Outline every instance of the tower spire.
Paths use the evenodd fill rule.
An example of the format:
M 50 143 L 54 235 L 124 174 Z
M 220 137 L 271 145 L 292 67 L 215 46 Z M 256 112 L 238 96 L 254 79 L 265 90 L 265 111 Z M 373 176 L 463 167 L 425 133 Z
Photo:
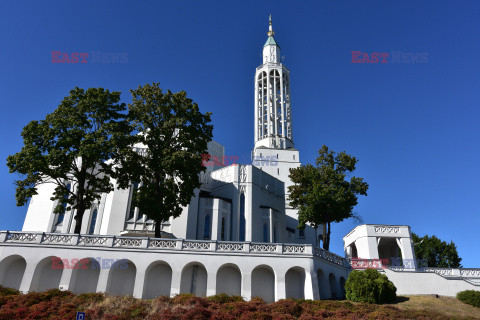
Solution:
M 271 35 L 273 37 L 275 33 L 274 34 L 272 23 L 272 17 L 270 13 L 269 18 L 269 30 L 267 34 L 270 38 Z

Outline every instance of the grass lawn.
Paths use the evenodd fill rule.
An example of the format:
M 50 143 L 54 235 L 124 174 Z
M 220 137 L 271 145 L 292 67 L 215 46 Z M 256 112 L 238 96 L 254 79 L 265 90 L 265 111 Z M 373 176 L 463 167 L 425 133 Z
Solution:
M 453 297 L 446 297 L 440 296 L 437 298 L 431 295 L 410 295 L 412 296 L 399 297 L 399 302 L 391 305 L 403 310 L 423 310 L 429 312 L 437 312 L 449 317 L 468 317 L 478 319 L 480 319 L 480 309 L 464 303 Z

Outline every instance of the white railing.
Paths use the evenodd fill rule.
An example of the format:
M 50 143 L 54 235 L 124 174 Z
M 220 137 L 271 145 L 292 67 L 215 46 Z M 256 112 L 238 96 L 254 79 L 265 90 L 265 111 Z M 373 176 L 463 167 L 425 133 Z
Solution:
M 17 243 L 51 245 L 62 245 L 82 247 L 106 247 L 155 250 L 172 250 L 222 252 L 235 252 L 245 254 L 266 254 L 297 255 L 312 256 L 335 264 L 346 268 L 350 267 L 349 261 L 342 257 L 312 245 L 306 244 L 260 243 L 248 242 L 238 242 L 206 240 L 168 239 L 141 237 L 134 237 L 90 235 L 67 234 L 35 232 L 0 231 L 0 245 L 3 243 Z
M 480 279 L 480 268 L 446 268 L 430 267 L 421 268 L 416 270 L 422 272 L 435 273 L 441 276 L 448 278 L 448 277 L 455 278 L 467 278 Z M 410 272 L 414 269 L 409 269 L 402 267 L 397 267 L 389 266 L 388 269 L 393 271 L 400 272 L 406 271 Z

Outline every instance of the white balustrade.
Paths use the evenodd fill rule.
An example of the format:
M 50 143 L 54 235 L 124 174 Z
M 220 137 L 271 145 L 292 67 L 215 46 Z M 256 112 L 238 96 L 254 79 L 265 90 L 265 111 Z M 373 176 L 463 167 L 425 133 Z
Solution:
M 65 245 L 83 247 L 91 246 L 98 247 L 131 248 L 153 250 L 198 251 L 231 252 L 235 252 L 243 254 L 256 253 L 254 254 L 301 255 L 312 256 L 348 268 L 350 267 L 349 262 L 344 258 L 315 246 L 302 244 L 261 243 L 201 240 L 171 239 L 166 239 L 142 237 L 132 237 L 93 235 L 65 234 L 55 233 L 4 231 L 0 231 L 0 242 L 9 243 L 27 243 L 31 244 L 40 243 L 46 245 Z M 462 275 L 473 277 L 479 276 L 480 270 L 462 269 Z

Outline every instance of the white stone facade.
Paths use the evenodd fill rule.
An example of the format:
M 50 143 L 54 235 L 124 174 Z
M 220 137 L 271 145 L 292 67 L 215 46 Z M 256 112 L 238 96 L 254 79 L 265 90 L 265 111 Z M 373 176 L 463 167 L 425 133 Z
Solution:
M 271 301 L 289 297 L 312 299 L 343 297 L 343 286 L 349 272 L 349 265 L 346 259 L 310 245 L 296 244 L 208 241 L 173 239 L 157 239 L 137 237 L 125 237 L 47 233 L 7 232 L 3 230 L 0 234 L 0 280 L 3 285 L 20 289 L 24 292 L 58 288 L 79 293 L 95 291 L 129 295 L 139 298 L 150 298 L 162 295 L 172 296 L 179 293 L 192 293 L 202 297 L 222 293 L 244 296 L 247 300 L 255 295 Z
M 423 266 L 415 259 L 414 244 L 412 240 L 410 227 L 401 225 L 373 225 L 365 224 L 355 228 L 343 238 L 344 242 L 345 254 L 350 262 L 352 269 L 374 268 L 387 275 L 397 288 L 397 294 L 401 295 L 422 294 L 435 294 L 447 296 L 456 296 L 457 292 L 465 290 L 480 290 L 480 269 L 459 268 L 435 268 Z M 395 265 L 400 261 L 402 265 Z
M 275 41 L 271 22 L 267 42 L 263 49 L 263 64 L 255 70 L 255 145 L 252 154 L 253 165 L 207 166 L 207 171 L 198 176 L 202 184 L 178 218 L 162 222 L 162 239 L 154 239 L 154 221 L 142 214 L 132 203 L 132 196 L 138 186 L 134 184 L 126 189 L 119 189 L 113 179 L 114 191 L 105 194 L 84 214 L 80 235 L 72 234 L 75 227 L 74 212 L 66 211 L 58 215 L 52 214 L 57 202 L 50 201 L 55 185 L 45 184 L 38 186 L 38 195 L 33 196 L 30 202 L 22 231 L 0 231 L 0 284 L 26 292 L 58 288 L 75 292 L 106 292 L 145 298 L 182 293 L 192 293 L 199 296 L 207 296 L 221 293 L 244 296 L 247 300 L 256 295 L 270 301 L 291 297 L 313 299 L 343 298 L 345 282 L 351 270 L 373 267 L 385 273 L 397 286 L 399 294 L 440 294 L 454 296 L 459 290 L 480 289 L 480 269 L 465 269 L 417 268 L 409 226 L 363 225 L 357 227 L 344 237 L 346 259 L 318 248 L 321 231 L 308 226 L 303 230 L 298 229 L 297 211 L 289 205 L 288 188 L 292 183 L 288 176 L 290 169 L 300 166 L 299 151 L 294 148 L 291 117 L 290 78 L 289 71 L 280 61 L 280 48 Z M 213 141 L 208 144 L 208 154 L 222 160 L 226 149 Z M 400 255 L 404 266 L 395 267 L 385 260 Z M 143 146 L 135 146 L 140 153 Z

